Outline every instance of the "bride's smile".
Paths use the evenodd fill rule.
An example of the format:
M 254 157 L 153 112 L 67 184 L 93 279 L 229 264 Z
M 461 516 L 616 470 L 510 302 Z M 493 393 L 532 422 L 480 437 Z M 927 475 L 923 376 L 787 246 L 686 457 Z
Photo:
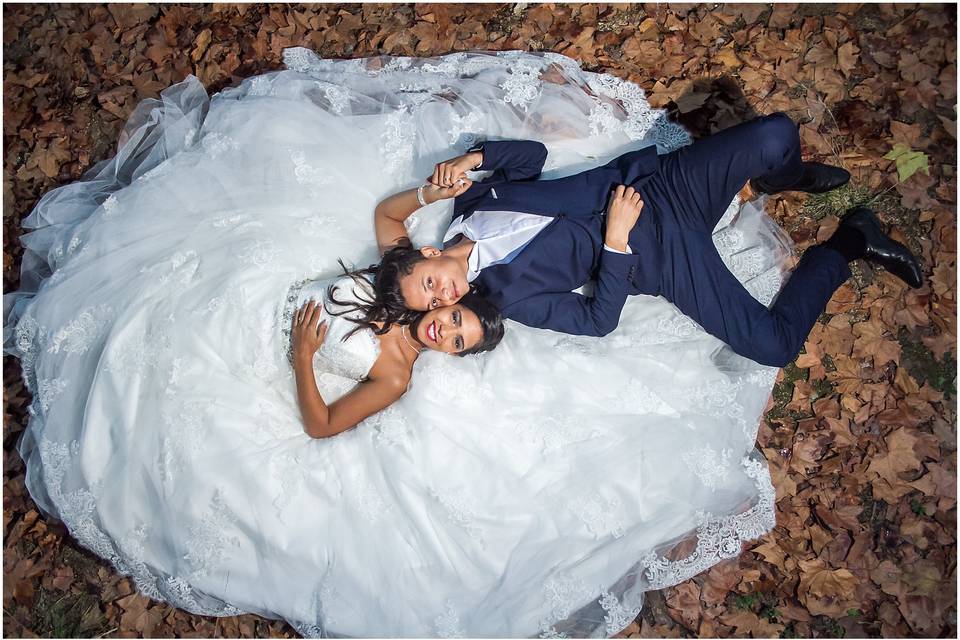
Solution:
M 475 313 L 462 305 L 458 304 L 453 306 L 443 307 L 427 312 L 412 326 L 414 335 L 419 342 L 426 347 L 433 350 L 454 354 L 469 350 L 481 341 L 483 336 L 481 321 Z

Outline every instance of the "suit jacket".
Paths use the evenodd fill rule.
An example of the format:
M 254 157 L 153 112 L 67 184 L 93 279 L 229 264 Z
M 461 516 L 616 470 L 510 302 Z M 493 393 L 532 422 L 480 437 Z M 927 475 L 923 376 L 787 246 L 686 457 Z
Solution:
M 652 176 L 659 166 L 655 146 L 624 154 L 603 166 L 557 180 L 538 180 L 547 154 L 544 144 L 533 141 L 490 141 L 483 143 L 483 163 L 479 170 L 493 170 L 492 175 L 455 199 L 453 217 L 479 215 L 485 210 L 504 210 L 539 214 L 555 218 L 511 262 L 484 268 L 473 283 L 479 293 L 487 297 L 506 317 L 530 326 L 579 335 L 602 336 L 616 328 L 627 294 L 658 294 L 661 249 L 659 223 L 653 211 L 643 211 L 629 239 L 632 254 L 625 255 L 603 250 L 606 207 L 612 190 L 620 183 L 638 188 Z M 571 292 L 591 280 L 597 282 L 593 298 Z

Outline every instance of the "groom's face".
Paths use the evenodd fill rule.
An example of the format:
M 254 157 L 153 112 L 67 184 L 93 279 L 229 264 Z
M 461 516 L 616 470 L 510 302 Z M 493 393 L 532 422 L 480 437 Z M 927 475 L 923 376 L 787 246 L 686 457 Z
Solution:
M 401 278 L 400 287 L 406 306 L 412 310 L 425 311 L 454 304 L 470 289 L 463 266 L 455 260 L 446 256 L 441 252 L 425 252 L 426 259 L 416 262 L 410 274 Z

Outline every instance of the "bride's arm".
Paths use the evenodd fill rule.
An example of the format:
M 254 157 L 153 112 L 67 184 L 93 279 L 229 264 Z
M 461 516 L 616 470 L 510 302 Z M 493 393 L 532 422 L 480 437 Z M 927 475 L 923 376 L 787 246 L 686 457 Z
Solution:
M 417 194 L 418 189 L 409 189 L 390 196 L 378 204 L 375 210 L 375 229 L 378 245 L 381 255 L 391 248 L 402 243 L 410 244 L 409 237 L 404 223 L 406 219 L 421 207 Z M 463 182 L 458 183 L 451 187 L 441 188 L 429 183 L 422 188 L 422 196 L 426 205 L 438 200 L 455 197 L 466 191 L 473 184 L 470 180 L 464 178 Z
M 384 409 L 402 396 L 407 387 L 407 380 L 401 375 L 395 375 L 370 379 L 357 385 L 352 391 L 328 406 L 323 400 L 316 383 L 311 359 L 294 363 L 294 367 L 297 384 L 298 398 L 304 423 L 305 432 L 312 438 L 323 438 L 332 436 L 352 428 L 368 417 Z
M 399 399 L 406 390 L 409 379 L 409 372 L 378 359 L 371 371 L 369 380 L 361 383 L 349 393 L 330 405 L 325 402 L 317 386 L 313 366 L 313 356 L 322 344 L 326 334 L 326 323 L 319 323 L 322 307 L 311 300 L 294 314 L 291 337 L 292 341 L 293 363 L 299 405 L 306 433 L 313 438 L 329 437 L 345 431 Z

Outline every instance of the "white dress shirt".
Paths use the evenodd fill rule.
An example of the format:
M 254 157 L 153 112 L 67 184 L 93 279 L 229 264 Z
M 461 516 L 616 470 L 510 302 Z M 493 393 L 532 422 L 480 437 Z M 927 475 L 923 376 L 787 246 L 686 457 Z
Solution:
M 477 277 L 482 269 L 497 264 L 509 262 L 544 228 L 554 219 L 549 216 L 508 211 L 485 211 L 476 213 L 465 220 L 462 215 L 456 218 L 448 229 L 443 239 L 444 243 L 460 234 L 475 242 L 468 257 L 467 280 L 471 282 Z
M 444 244 L 459 234 L 475 242 L 468 257 L 467 281 L 471 282 L 477 278 L 481 270 L 489 266 L 510 262 L 543 229 L 553 221 L 553 217 L 536 214 L 507 211 L 485 211 L 472 214 L 465 221 L 463 215 L 456 218 L 449 227 L 443 239 Z M 604 244 L 604 249 L 618 253 L 631 253 L 629 245 L 626 252 L 621 252 Z

